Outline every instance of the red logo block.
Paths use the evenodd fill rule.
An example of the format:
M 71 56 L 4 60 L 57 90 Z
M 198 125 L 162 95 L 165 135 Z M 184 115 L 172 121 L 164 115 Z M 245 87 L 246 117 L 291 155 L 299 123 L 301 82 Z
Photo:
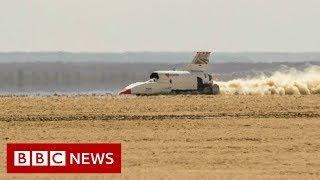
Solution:
M 121 173 L 121 144 L 15 144 L 7 144 L 7 173 Z

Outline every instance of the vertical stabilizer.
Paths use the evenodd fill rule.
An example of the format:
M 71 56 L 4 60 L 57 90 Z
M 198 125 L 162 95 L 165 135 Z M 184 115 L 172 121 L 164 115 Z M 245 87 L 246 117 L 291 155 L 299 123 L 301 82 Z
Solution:
M 197 52 L 197 53 L 193 60 L 185 69 L 189 71 L 207 71 L 208 67 L 210 54 L 212 52 Z

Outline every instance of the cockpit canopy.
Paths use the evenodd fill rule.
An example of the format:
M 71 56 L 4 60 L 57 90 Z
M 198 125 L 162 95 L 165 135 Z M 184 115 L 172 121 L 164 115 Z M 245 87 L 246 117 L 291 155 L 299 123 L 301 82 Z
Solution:
M 154 73 L 156 72 L 152 73 L 150 76 L 150 79 L 159 79 L 159 77 L 158 73 Z

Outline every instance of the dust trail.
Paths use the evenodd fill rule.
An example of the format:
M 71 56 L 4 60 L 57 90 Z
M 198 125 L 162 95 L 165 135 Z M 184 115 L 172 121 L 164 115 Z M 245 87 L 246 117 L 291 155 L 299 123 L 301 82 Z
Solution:
M 225 82 L 216 82 L 219 84 L 222 94 L 259 94 L 263 95 L 272 94 L 286 95 L 284 94 L 293 95 L 299 95 L 316 94 L 320 94 L 320 66 L 312 66 L 300 71 L 293 68 L 286 71 L 276 71 L 269 77 L 262 75 L 258 77 L 253 78 L 241 79 L 237 79 Z

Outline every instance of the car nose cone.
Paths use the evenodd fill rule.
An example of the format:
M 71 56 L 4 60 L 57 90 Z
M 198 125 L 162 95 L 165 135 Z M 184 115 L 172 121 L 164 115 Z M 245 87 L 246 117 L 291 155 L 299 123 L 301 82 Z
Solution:
M 131 94 L 131 89 L 124 89 L 120 91 L 119 94 L 120 95 L 126 95 Z

